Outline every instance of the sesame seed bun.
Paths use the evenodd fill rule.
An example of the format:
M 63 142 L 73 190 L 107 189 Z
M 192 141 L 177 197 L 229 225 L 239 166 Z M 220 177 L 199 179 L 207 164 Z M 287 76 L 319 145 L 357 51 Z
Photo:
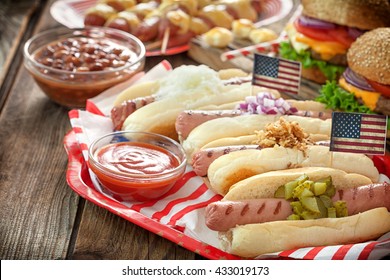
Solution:
M 326 0 L 328 1 L 320 0 L 302 0 L 301 3 L 303 7 L 303 13 L 304 15 L 346 26 L 360 28 L 358 29 L 369 30 L 381 27 L 390 26 L 390 2 L 386 0 Z
M 351 46 L 347 54 L 347 58 L 349 66 L 354 72 L 370 80 L 386 85 L 390 85 L 390 28 L 377 28 L 377 29 L 367 32 L 359 37 Z

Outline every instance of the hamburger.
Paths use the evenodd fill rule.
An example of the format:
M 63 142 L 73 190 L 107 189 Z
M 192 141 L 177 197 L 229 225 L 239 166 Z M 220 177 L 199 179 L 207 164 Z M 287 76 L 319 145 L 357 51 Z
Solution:
M 321 89 L 320 94 L 316 100 L 325 104 L 330 108 L 334 110 L 364 113 L 374 113 L 386 115 L 390 115 L 390 27 L 388 28 L 378 28 L 367 32 L 360 36 L 350 47 L 347 54 L 348 67 L 341 76 L 338 83 L 328 81 Z
M 284 58 L 302 62 L 302 76 L 307 79 L 323 84 L 328 80 L 337 80 L 339 76 L 343 73 L 347 64 L 346 54 L 352 43 L 361 35 L 365 32 L 376 28 L 390 26 L 390 2 L 385 0 L 331 0 L 327 1 L 315 0 L 302 0 L 302 14 L 292 23 L 287 26 L 286 29 L 289 41 L 281 44 L 279 53 Z

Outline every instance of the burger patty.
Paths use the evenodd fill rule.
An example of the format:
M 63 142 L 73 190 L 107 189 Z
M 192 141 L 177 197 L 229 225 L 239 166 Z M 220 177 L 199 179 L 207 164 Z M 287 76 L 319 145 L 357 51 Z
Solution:
M 390 115 L 390 98 L 387 98 L 381 95 L 378 100 L 378 101 L 376 105 L 375 111 L 376 111 L 385 115 Z
M 330 59 L 326 60 L 328 62 L 335 65 L 346 66 L 347 66 L 347 59 L 346 54 L 337 54 Z M 311 49 L 311 56 L 315 59 L 319 60 L 323 60 L 320 54 Z

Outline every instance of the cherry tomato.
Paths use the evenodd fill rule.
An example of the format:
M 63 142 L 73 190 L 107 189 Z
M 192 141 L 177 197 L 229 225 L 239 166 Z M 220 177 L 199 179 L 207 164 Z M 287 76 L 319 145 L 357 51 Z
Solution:
M 366 79 L 367 81 L 371 86 L 374 90 L 382 94 L 382 95 L 387 97 L 390 98 L 390 86 L 379 83 L 376 82 L 368 79 Z
M 379 155 L 374 155 L 372 158 L 373 161 L 376 168 L 378 169 L 379 173 L 381 173 L 385 175 L 390 178 L 390 155 L 386 154 L 381 156 Z

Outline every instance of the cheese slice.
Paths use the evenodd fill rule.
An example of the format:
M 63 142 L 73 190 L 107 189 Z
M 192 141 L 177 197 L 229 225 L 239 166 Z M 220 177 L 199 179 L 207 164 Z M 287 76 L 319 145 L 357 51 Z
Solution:
M 286 26 L 285 30 L 292 46 L 296 51 L 297 53 L 301 53 L 299 52 L 304 51 L 310 48 L 310 46 L 306 44 L 298 42 L 296 39 L 296 37 L 298 33 L 294 26 L 291 23 Z
M 347 82 L 342 76 L 339 81 L 339 85 L 344 89 L 354 94 L 357 98 L 361 98 L 366 106 L 372 110 L 373 111 L 375 110 L 377 102 L 378 102 L 380 95 L 380 93 L 363 90 L 356 87 L 348 83 Z
M 333 42 L 321 41 L 310 38 L 298 32 L 295 38 L 297 42 L 303 43 L 310 46 L 315 52 L 319 53 L 322 59 L 324 60 L 328 60 L 332 58 L 334 56 L 338 54 L 346 54 L 347 50 L 347 48 L 343 45 L 339 43 L 335 42 Z

